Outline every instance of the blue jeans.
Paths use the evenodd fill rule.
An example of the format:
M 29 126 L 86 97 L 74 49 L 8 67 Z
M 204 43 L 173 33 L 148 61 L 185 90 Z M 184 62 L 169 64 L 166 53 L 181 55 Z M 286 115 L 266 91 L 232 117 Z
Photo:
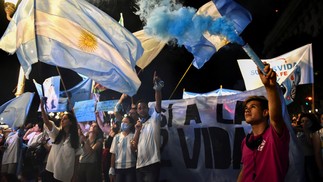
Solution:
M 160 169 L 160 164 L 159 162 L 150 165 L 139 168 L 136 171 L 137 182 L 157 182 L 159 181 Z

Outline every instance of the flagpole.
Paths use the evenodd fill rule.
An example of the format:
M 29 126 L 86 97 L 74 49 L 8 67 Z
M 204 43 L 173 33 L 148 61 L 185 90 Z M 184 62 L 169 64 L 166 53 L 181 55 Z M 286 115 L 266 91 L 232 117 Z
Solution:
M 24 72 L 21 66 L 20 67 L 18 80 L 17 87 L 15 94 L 16 97 L 18 97 L 22 94 L 24 93 L 25 83 L 26 78 L 25 77 Z
M 314 75 L 311 76 L 313 76 L 312 91 L 312 103 L 311 105 L 312 113 L 315 113 L 315 88 L 314 83 L 315 85 Z M 312 64 L 311 66 L 313 67 L 313 54 L 312 49 L 312 45 L 311 43 L 310 50 L 310 56 L 311 64 Z
M 315 92 L 314 88 L 315 90 L 314 83 L 313 81 L 312 86 L 312 100 L 311 107 L 312 113 L 315 113 Z
M 62 81 L 62 85 L 64 89 L 64 91 L 67 97 L 67 103 L 68 101 L 67 106 L 68 108 L 66 109 L 69 109 L 70 102 L 71 104 L 70 98 L 67 92 L 67 90 L 65 84 L 65 83 L 62 76 L 58 66 L 56 66 L 56 69 L 58 73 L 60 76 L 60 80 Z
M 185 72 L 180 80 L 177 84 L 175 88 L 171 94 L 171 96 L 169 97 L 169 101 L 170 100 L 177 89 L 179 85 L 183 79 L 184 78 L 191 67 L 193 63 L 191 63 Z
M 14 1 L 7 1 L 5 0 L 4 3 L 5 11 L 7 20 L 10 22 L 12 19 L 12 15 L 13 15 L 15 11 L 17 6 L 18 0 Z M 18 81 L 16 89 L 15 96 L 18 97 L 22 94 L 24 93 L 25 83 L 25 79 L 24 72 L 21 66 L 20 67 L 19 72 Z

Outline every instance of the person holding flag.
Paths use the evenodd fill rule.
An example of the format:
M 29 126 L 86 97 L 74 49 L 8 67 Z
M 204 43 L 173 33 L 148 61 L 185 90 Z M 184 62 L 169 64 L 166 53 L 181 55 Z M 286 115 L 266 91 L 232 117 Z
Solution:
M 78 132 L 78 127 L 76 118 L 74 114 L 69 112 L 65 112 L 61 118 L 60 128 L 56 127 L 53 121 L 50 121 L 46 112 L 45 111 L 45 103 L 42 97 L 41 102 L 41 111 L 43 120 L 45 125 L 45 129 L 49 136 L 52 143 L 52 146 L 48 158 L 46 168 L 46 177 L 48 177 L 45 181 L 71 181 L 74 176 L 74 179 L 76 175 L 75 173 L 76 169 L 77 157 L 81 153 L 80 146 L 80 142 Z
M 245 102 L 244 114 L 246 122 L 251 125 L 252 130 L 242 142 L 242 163 L 243 165 L 237 181 L 241 182 L 246 181 L 284 181 L 289 165 L 289 145 L 290 137 L 288 129 L 284 122 L 282 111 L 282 105 L 280 97 L 279 88 L 276 82 L 276 74 L 270 66 L 271 65 L 265 63 L 263 73 L 258 66 L 258 71 L 260 78 L 266 89 L 268 101 L 264 96 L 251 96 L 246 99 Z

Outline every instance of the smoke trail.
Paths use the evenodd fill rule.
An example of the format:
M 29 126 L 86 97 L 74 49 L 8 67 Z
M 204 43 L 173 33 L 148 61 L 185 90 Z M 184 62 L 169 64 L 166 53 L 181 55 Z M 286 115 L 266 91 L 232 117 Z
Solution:
M 149 35 L 157 38 L 163 41 L 167 42 L 171 40 L 175 39 L 179 45 L 193 45 L 197 44 L 205 32 L 209 32 L 210 34 L 215 35 L 222 36 L 226 38 L 231 42 L 237 43 L 243 45 L 244 43 L 242 39 L 238 35 L 235 30 L 233 23 L 228 20 L 224 17 L 214 19 L 210 16 L 200 15 L 195 14 L 197 10 L 193 8 L 189 7 L 184 7 L 180 4 L 177 4 L 170 0 L 138 0 L 136 4 L 137 4 L 139 8 L 136 14 L 140 16 L 141 20 L 147 24 L 144 27 L 145 32 Z

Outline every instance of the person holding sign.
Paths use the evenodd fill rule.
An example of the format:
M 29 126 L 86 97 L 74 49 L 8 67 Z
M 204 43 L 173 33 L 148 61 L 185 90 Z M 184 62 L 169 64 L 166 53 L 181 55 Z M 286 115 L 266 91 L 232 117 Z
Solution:
M 134 138 L 131 142 L 133 150 L 137 150 L 136 174 L 137 182 L 155 182 L 159 181 L 160 167 L 160 158 L 161 160 L 160 151 L 160 123 L 162 119 L 161 114 L 161 105 L 162 95 L 161 90 L 164 85 L 160 79 L 155 72 L 153 79 L 155 94 L 155 98 L 156 102 L 155 109 L 151 116 L 149 114 L 149 110 L 147 102 L 139 101 L 137 103 L 137 112 L 139 116 L 139 120 L 135 126 L 136 129 Z
M 56 127 L 53 121 L 50 121 L 44 107 L 45 107 L 45 102 L 41 98 L 41 111 L 43 120 L 45 125 L 45 129 L 49 136 L 52 143 L 52 146 L 48 158 L 46 168 L 48 175 L 49 179 L 46 179 L 46 181 L 71 181 L 73 176 L 75 175 L 76 167 L 75 163 L 77 162 L 77 154 L 78 156 L 80 151 L 79 148 L 80 144 L 79 140 L 78 131 L 78 126 L 76 118 L 74 114 L 68 112 L 64 112 L 63 116 L 61 118 L 61 123 L 60 128 Z
M 250 96 L 245 101 L 245 105 L 244 114 L 246 122 L 251 125 L 252 130 L 242 142 L 242 162 L 243 166 L 237 181 L 273 181 L 280 182 L 284 181 L 288 168 L 289 162 L 289 141 L 290 139 L 289 132 L 284 122 L 282 112 L 282 104 L 280 99 L 279 88 L 276 82 L 276 74 L 270 66 L 269 64 L 265 64 L 265 65 L 263 74 L 258 67 L 258 72 L 261 80 L 265 87 L 268 96 L 268 100 L 262 96 Z

